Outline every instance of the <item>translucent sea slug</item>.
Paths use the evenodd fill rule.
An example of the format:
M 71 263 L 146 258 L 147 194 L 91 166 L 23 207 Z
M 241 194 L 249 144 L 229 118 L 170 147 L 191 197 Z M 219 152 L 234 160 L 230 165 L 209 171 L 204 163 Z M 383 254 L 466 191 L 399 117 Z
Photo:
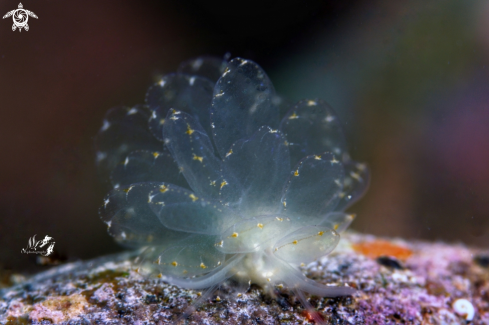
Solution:
M 214 58 L 198 58 L 183 64 L 177 73 L 165 76 L 148 90 L 145 105 L 128 108 L 114 108 L 108 112 L 97 137 L 97 161 L 101 169 L 111 173 L 112 189 L 104 200 L 100 214 L 110 233 L 119 242 L 132 247 L 150 246 L 144 256 L 168 283 L 191 289 L 212 288 L 231 276 L 245 283 L 250 281 L 265 287 L 286 286 L 295 291 L 306 307 L 310 307 L 301 292 L 330 297 L 352 294 L 355 290 L 346 286 L 326 286 L 306 278 L 298 268 L 330 253 L 338 243 L 341 233 L 351 222 L 354 216 L 342 212 L 362 195 L 368 184 L 368 171 L 365 165 L 352 161 L 349 156 L 340 123 L 334 111 L 322 100 L 304 100 L 291 107 L 278 96 L 265 72 L 254 62 L 239 58 L 227 62 Z

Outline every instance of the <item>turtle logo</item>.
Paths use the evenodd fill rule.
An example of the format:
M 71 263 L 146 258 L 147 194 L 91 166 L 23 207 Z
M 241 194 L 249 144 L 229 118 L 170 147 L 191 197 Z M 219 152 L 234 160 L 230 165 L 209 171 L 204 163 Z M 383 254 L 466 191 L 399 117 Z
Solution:
M 19 2 L 18 9 L 10 11 L 6 14 L 3 17 L 3 19 L 13 16 L 13 21 L 12 30 L 15 31 L 18 27 L 18 29 L 20 33 L 23 27 L 27 32 L 29 29 L 29 27 L 27 23 L 28 21 L 28 17 L 30 16 L 37 19 L 39 17 L 31 11 L 23 9 L 23 4 Z

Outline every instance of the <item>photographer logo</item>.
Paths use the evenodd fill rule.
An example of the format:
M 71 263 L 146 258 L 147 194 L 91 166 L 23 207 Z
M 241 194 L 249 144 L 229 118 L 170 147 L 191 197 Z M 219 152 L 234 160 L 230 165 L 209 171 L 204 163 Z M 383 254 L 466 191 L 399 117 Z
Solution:
M 18 7 L 19 8 L 14 10 L 10 11 L 3 16 L 3 19 L 7 18 L 11 16 L 13 17 L 13 22 L 12 29 L 14 32 L 17 28 L 18 29 L 20 33 L 23 27 L 27 32 L 29 29 L 29 25 L 27 24 L 29 16 L 37 19 L 39 17 L 31 11 L 23 9 L 23 7 L 22 3 L 19 3 Z
M 27 248 L 23 248 L 20 253 L 31 254 L 40 254 L 44 256 L 48 256 L 52 254 L 54 250 L 54 244 L 55 246 L 54 238 L 47 235 L 46 235 L 44 239 L 37 241 L 35 240 L 36 235 L 32 236 L 34 237 L 29 238 Z

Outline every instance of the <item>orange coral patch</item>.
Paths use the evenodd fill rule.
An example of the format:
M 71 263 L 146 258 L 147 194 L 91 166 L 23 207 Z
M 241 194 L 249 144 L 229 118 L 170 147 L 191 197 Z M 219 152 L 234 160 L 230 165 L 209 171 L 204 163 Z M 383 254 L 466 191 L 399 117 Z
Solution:
M 354 250 L 358 252 L 371 258 L 377 258 L 381 256 L 390 256 L 402 260 L 406 259 L 411 256 L 413 252 L 409 249 L 405 247 L 397 245 L 387 241 L 378 240 L 378 241 L 369 242 L 365 242 L 353 245 Z

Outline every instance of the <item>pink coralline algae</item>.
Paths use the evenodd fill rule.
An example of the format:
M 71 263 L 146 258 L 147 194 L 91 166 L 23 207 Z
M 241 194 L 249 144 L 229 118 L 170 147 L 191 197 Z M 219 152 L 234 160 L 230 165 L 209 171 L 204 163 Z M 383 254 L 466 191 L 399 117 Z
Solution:
M 353 295 L 335 298 L 312 296 L 307 297 L 308 302 L 317 310 L 321 319 L 328 324 L 467 324 L 469 317 L 473 317 L 469 324 L 489 324 L 489 251 L 471 249 L 464 246 L 439 243 L 413 242 L 396 239 L 382 239 L 365 235 L 346 233 L 344 239 L 333 253 L 302 268 L 307 277 L 322 284 L 343 282 L 357 289 Z M 138 252 L 100 258 L 96 260 L 59 266 L 0 292 L 0 323 L 65 324 L 172 324 L 179 320 L 183 325 L 184 321 L 179 318 L 185 310 L 197 300 L 202 298 L 202 291 L 182 289 L 158 280 L 148 278 L 135 271 L 137 266 L 131 262 Z M 227 280 L 196 308 L 185 320 L 189 324 L 310 324 L 314 318 L 303 307 L 294 293 L 285 287 L 270 293 L 255 285 L 237 290 L 232 280 Z M 392 256 L 368 256 L 355 249 L 358 245 L 366 245 L 380 241 L 409 250 L 413 254 L 402 259 Z M 463 313 L 473 307 L 473 315 Z

